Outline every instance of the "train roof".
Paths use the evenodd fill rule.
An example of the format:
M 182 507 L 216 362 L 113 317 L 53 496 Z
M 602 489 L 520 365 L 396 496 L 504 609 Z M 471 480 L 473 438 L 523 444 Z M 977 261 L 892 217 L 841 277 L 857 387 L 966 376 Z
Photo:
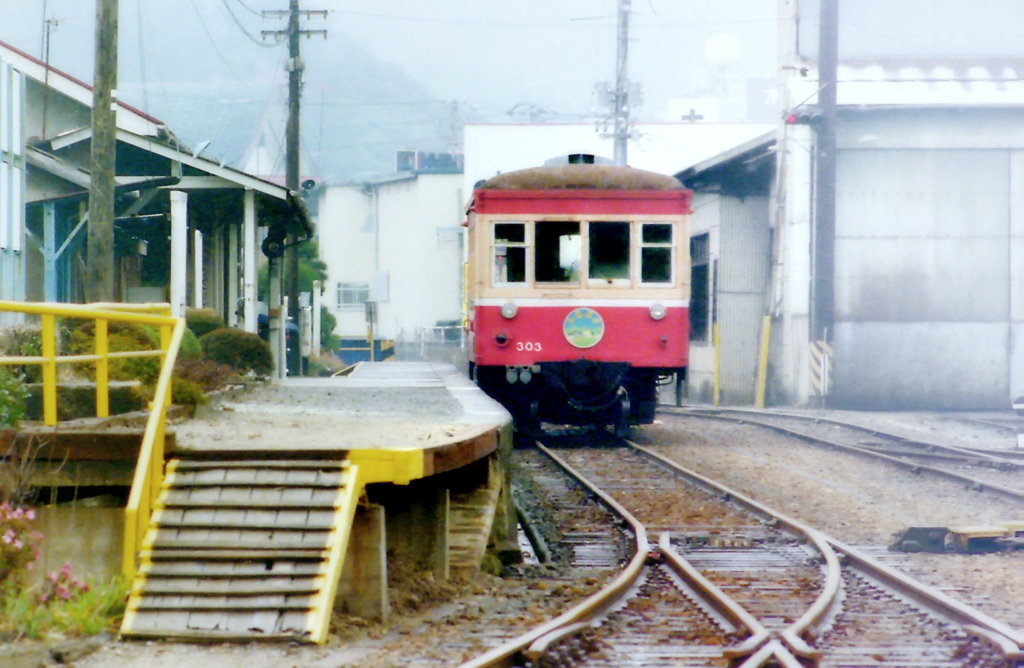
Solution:
M 478 189 L 501 190 L 547 190 L 570 189 L 614 190 L 679 190 L 685 188 L 676 178 L 662 174 L 629 167 L 594 164 L 564 164 L 520 170 L 497 175 L 478 185 Z

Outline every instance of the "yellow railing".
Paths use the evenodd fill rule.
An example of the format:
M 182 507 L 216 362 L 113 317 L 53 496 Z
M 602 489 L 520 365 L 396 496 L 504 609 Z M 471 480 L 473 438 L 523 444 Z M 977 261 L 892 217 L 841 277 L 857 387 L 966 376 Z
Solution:
M 171 402 L 171 381 L 173 368 L 185 328 L 185 319 L 171 316 L 168 304 L 121 304 L 117 303 L 71 304 L 0 301 L 0 311 L 17 312 L 40 316 L 41 356 L 0 356 L 0 365 L 40 365 L 42 370 L 43 423 L 55 426 L 58 420 L 57 399 L 57 364 L 94 362 L 96 379 L 96 415 L 103 418 L 109 416 L 109 363 L 111 359 L 139 357 L 160 357 L 163 363 L 151 405 L 126 511 L 122 570 L 130 577 L 134 574 L 140 545 L 148 524 L 153 505 L 162 484 L 167 410 Z M 119 352 L 110 352 L 108 342 L 108 324 L 113 321 L 145 324 L 157 327 L 160 333 L 160 349 Z M 56 318 L 92 319 L 95 324 L 95 342 L 94 355 L 58 355 Z

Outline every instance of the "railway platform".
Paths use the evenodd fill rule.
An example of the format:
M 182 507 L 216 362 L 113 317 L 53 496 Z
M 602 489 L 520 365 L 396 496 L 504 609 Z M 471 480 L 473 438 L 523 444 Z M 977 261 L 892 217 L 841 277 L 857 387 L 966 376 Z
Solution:
M 323 643 L 333 610 L 373 620 L 388 618 L 387 569 L 394 558 L 443 580 L 456 568 L 477 568 L 514 550 L 518 554 L 515 517 L 504 462 L 512 446 L 510 415 L 451 366 L 422 363 L 364 363 L 345 377 L 290 379 L 224 398 L 175 427 L 167 445 L 166 474 L 142 545 L 121 635 L 199 640 L 294 639 Z

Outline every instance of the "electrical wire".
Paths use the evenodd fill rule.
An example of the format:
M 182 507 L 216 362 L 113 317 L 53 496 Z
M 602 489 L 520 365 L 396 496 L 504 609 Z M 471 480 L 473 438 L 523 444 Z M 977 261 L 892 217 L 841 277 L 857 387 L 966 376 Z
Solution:
M 242 0 L 236 0 L 243 8 L 247 10 L 253 14 L 258 16 L 262 16 L 261 12 L 255 10 L 250 7 Z
M 275 48 L 282 41 L 282 37 L 278 36 L 277 40 L 272 43 L 268 43 L 252 34 L 243 26 L 226 0 L 222 0 L 222 4 L 239 30 L 251 41 L 255 44 L 263 48 Z

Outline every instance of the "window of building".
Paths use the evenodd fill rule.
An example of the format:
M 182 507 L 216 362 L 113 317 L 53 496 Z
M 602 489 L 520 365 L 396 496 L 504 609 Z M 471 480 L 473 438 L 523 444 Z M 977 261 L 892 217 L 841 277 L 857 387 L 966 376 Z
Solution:
M 493 268 L 493 280 L 495 284 L 526 283 L 526 224 L 521 222 L 494 223 Z
M 611 283 L 619 281 L 628 281 L 630 277 L 630 224 L 626 222 L 590 222 L 589 227 L 589 261 L 588 278 Z
M 712 282 L 710 256 L 710 235 L 707 233 L 694 236 L 690 239 L 691 273 L 691 292 L 689 312 L 690 320 L 690 340 L 700 342 L 707 342 L 710 338 L 710 315 Z
M 364 304 L 369 300 L 369 283 L 345 282 L 338 282 L 336 285 L 336 298 L 338 310 L 344 309 L 363 308 Z
M 641 283 L 648 283 L 671 284 L 673 277 L 672 256 L 673 234 L 673 226 L 669 223 L 644 223 L 641 227 L 641 254 L 640 261 Z
M 542 221 L 535 224 L 535 247 L 534 251 L 535 277 L 536 282 L 558 282 L 563 283 L 579 281 L 579 264 L 581 247 L 580 224 L 576 222 L 558 221 Z

